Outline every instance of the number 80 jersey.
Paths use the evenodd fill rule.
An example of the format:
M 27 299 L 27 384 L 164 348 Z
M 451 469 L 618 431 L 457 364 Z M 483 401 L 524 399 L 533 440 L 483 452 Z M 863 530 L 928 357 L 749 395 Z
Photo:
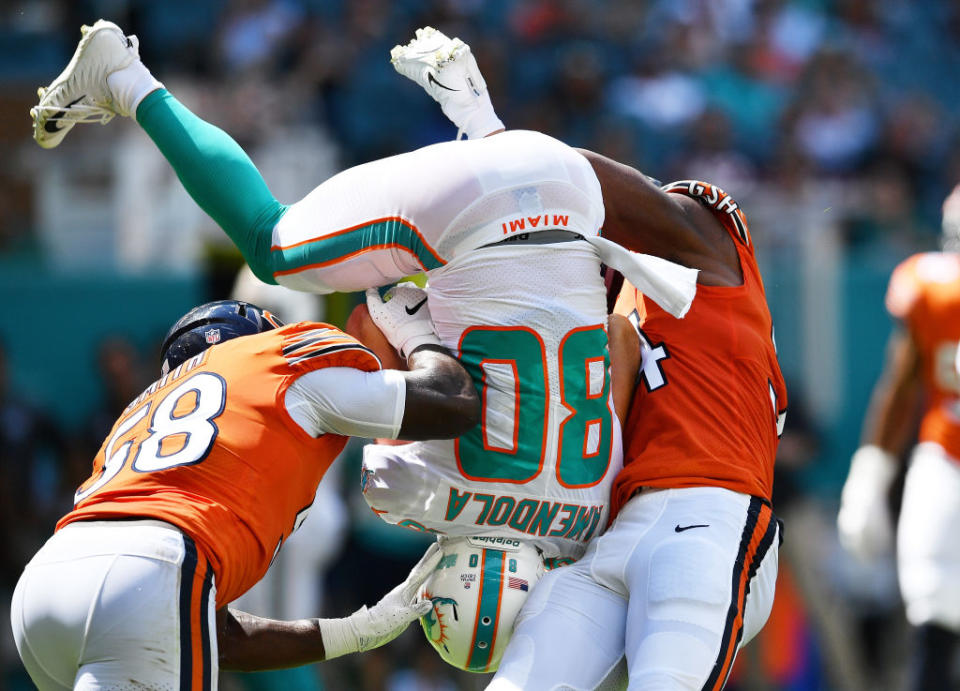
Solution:
M 481 424 L 457 440 L 421 442 L 399 446 L 370 445 L 365 448 L 362 484 L 366 501 L 385 521 L 416 530 L 458 536 L 491 536 L 532 541 L 546 556 L 580 557 L 587 541 L 605 528 L 612 480 L 622 465 L 621 435 L 611 399 L 605 290 L 596 253 L 586 242 L 576 240 L 546 244 L 505 243 L 478 249 L 431 273 L 428 291 L 430 312 L 442 342 L 455 352 L 472 377 L 482 403 Z
M 319 481 L 348 439 L 335 433 L 312 437 L 292 419 L 283 401 L 289 385 L 302 374 L 324 367 L 350 367 L 370 372 L 381 367 L 374 354 L 337 328 L 319 323 L 300 322 L 263 333 L 230 340 L 213 347 L 186 362 L 147 388 L 122 414 L 95 459 L 93 475 L 77 490 L 75 509 L 60 520 L 58 528 L 77 520 L 151 518 L 171 523 L 193 538 L 214 569 L 219 607 L 241 595 L 263 576 L 280 545 L 300 524 L 314 498 Z

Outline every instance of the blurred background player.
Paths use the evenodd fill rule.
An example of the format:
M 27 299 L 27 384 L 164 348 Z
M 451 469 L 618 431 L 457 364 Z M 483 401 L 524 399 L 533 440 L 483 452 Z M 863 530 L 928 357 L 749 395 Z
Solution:
M 725 684 L 738 648 L 753 638 L 766 621 L 773 603 L 780 531 L 771 506 L 774 460 L 786 413 L 786 389 L 776 356 L 772 323 L 746 220 L 737 203 L 718 187 L 695 181 L 680 181 L 658 188 L 639 172 L 595 153 L 583 152 L 597 173 L 605 201 L 604 237 L 698 269 L 698 295 L 685 319 L 677 320 L 632 286 L 625 283 L 615 310 L 633 323 L 642 353 L 634 398 L 624 430 L 625 465 L 615 481 L 612 498 L 618 516 L 609 529 L 591 543 L 583 560 L 544 576 L 518 618 L 517 628 L 490 689 L 596 688 L 625 653 L 631 688 L 722 688 Z M 473 121 L 495 122 L 490 103 L 464 99 L 467 84 L 483 81 L 467 46 L 428 27 L 418 31 L 415 41 L 393 50 L 394 66 L 425 89 L 462 131 Z M 423 49 L 434 45 L 434 56 Z
M 586 541 L 606 525 L 610 482 L 620 466 L 619 426 L 613 412 L 604 282 L 600 274 L 601 261 L 618 267 L 675 315 L 685 314 L 695 289 L 695 272 L 664 261 L 631 253 L 597 235 L 604 208 L 599 184 L 588 162 L 566 145 L 539 133 L 517 132 L 474 142 L 449 142 L 351 168 L 327 180 L 295 205 L 278 203 L 249 159 L 226 133 L 196 117 L 166 91 L 139 60 L 136 40 L 104 20 L 86 28 L 73 60 L 44 92 L 33 113 L 35 140 L 46 148 L 56 146 L 76 122 L 132 114 L 170 162 L 190 194 L 240 248 L 255 274 L 264 281 L 310 292 L 352 291 L 382 285 L 424 270 L 429 274 L 428 306 L 441 341 L 462 359 L 485 403 L 481 425 L 458 440 L 366 448 L 364 475 L 365 497 L 382 519 L 418 530 L 463 535 L 510 535 L 533 541 L 548 557 L 581 555 Z M 501 126 L 497 119 L 471 123 L 483 135 Z M 473 99 L 490 101 L 479 82 L 470 90 Z
M 466 371 L 438 344 L 426 310 L 408 316 L 403 296 L 378 312 L 391 318 L 382 328 L 402 331 L 409 371 L 382 370 L 374 353 L 336 328 L 322 323 L 301 322 L 285 326 L 268 312 L 246 302 L 220 301 L 196 307 L 171 327 L 161 348 L 162 376 L 127 406 L 94 461 L 94 473 L 76 492 L 74 509 L 60 520 L 57 531 L 26 566 L 14 593 L 11 618 L 18 649 L 35 684 L 43 690 L 77 688 L 217 688 L 218 668 L 248 670 L 293 666 L 379 646 L 395 637 L 429 604 L 416 602 L 416 591 L 440 558 L 433 548 L 405 582 L 369 611 L 365 607 L 348 618 L 283 622 L 264 619 L 225 607 L 260 579 L 274 556 L 308 513 L 321 477 L 352 435 L 417 438 L 461 434 L 477 423 L 478 401 Z
M 960 380 L 956 366 L 960 329 L 960 189 L 956 187 L 943 203 L 942 251 L 917 254 L 901 263 L 891 275 L 885 307 L 899 324 L 887 343 L 887 357 L 864 418 L 860 449 L 855 452 L 841 497 L 838 525 L 842 544 L 861 560 L 871 562 L 891 556 L 895 547 L 890 495 L 909 445 L 916 441 L 908 464 L 896 532 L 896 556 L 899 586 L 914 633 L 909 688 L 926 690 L 954 688 L 958 682 L 955 663 L 960 639 L 960 545 L 955 530 L 960 521 Z

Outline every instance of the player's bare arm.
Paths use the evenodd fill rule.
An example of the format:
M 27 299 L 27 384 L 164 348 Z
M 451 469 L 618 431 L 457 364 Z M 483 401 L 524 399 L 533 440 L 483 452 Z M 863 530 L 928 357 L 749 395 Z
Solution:
M 628 319 L 618 314 L 610 314 L 608 321 L 608 333 L 610 353 L 611 379 L 614 408 L 622 428 L 625 426 L 631 403 L 641 363 L 641 352 L 635 329 Z
M 736 249 L 730 236 L 710 211 L 692 198 L 665 193 L 638 170 L 591 151 L 579 149 L 591 164 L 601 184 L 605 210 L 603 236 L 631 250 L 658 256 L 688 267 L 699 269 L 698 284 L 718 286 L 736 286 L 743 282 Z
M 903 452 L 913 436 L 920 412 L 919 406 L 922 383 L 920 372 L 920 350 L 907 329 L 899 328 L 890 336 L 883 373 L 875 386 L 864 422 L 861 445 L 853 455 L 848 476 L 843 487 L 837 521 L 840 540 L 846 549 L 861 559 L 870 560 L 891 552 L 893 548 L 893 524 L 889 504 L 889 491 L 901 465 Z
M 899 327 L 891 335 L 887 345 L 885 364 L 880 378 L 874 388 L 862 431 L 861 444 L 877 446 L 899 458 L 912 440 L 920 411 L 918 407 L 922 386 L 920 375 L 920 352 L 909 331 Z
M 220 665 L 221 669 L 246 672 L 285 668 L 318 662 L 326 659 L 322 636 L 317 619 L 304 619 L 293 621 L 282 621 L 267 619 L 237 610 L 223 608 L 217 611 L 217 631 Z
M 424 344 L 413 351 L 407 358 L 409 372 L 404 374 L 407 385 L 407 396 L 404 414 L 398 438 L 413 441 L 461 436 L 480 422 L 480 403 L 475 386 L 460 363 L 441 345 Z M 451 432 L 449 421 L 452 416 L 462 421 L 461 429 Z
M 430 600 L 421 601 L 417 594 L 422 584 L 435 569 L 443 554 L 436 543 L 429 547 L 421 559 L 413 568 L 405 581 L 392 590 L 371 608 L 364 607 L 348 617 L 340 619 L 305 619 L 286 621 L 268 619 L 225 607 L 217 611 L 217 632 L 220 667 L 225 670 L 256 671 L 287 668 L 323 661 L 349 653 L 366 651 L 380 646 L 392 640 L 405 630 L 409 623 L 430 609 Z
M 480 421 L 480 401 L 472 380 L 457 360 L 441 345 L 430 315 L 427 292 L 412 283 L 404 282 L 389 290 L 383 299 L 375 288 L 367 291 L 366 317 L 360 310 L 352 316 L 352 327 L 379 345 L 379 349 L 386 357 L 395 358 L 389 351 L 390 346 L 405 360 L 406 402 L 398 438 L 410 441 L 461 436 Z M 449 418 L 455 415 L 464 425 L 450 433 Z

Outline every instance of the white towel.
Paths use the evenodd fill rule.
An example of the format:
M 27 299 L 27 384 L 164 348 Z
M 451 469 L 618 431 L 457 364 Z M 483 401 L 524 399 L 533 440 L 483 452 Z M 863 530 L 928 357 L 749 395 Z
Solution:
M 594 247 L 603 263 L 618 271 L 639 290 L 676 318 L 683 318 L 689 309 L 695 296 L 698 270 L 685 267 L 664 259 L 631 251 L 605 238 L 595 236 L 583 238 Z

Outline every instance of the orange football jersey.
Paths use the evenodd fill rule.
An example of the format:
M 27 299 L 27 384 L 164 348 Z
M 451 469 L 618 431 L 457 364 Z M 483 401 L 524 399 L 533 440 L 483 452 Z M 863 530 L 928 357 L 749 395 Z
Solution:
M 683 319 L 675 319 L 626 282 L 620 294 L 614 311 L 629 318 L 639 333 L 643 353 L 641 370 L 624 433 L 624 468 L 614 483 L 613 500 L 615 511 L 640 487 L 676 488 L 714 485 L 770 500 L 775 456 L 787 404 L 786 389 L 776 356 L 772 322 L 745 218 L 735 201 L 715 186 L 695 181 L 683 181 L 664 186 L 665 191 L 695 197 L 712 210 L 732 237 L 737 248 L 744 283 L 737 287 L 699 286 L 690 311 Z
M 943 252 L 931 252 L 914 255 L 900 264 L 891 276 L 886 298 L 887 308 L 891 315 L 903 321 L 913 338 L 919 352 L 922 378 L 925 395 L 923 415 L 919 432 L 919 441 L 939 443 L 953 458 L 960 459 L 960 383 L 955 362 L 960 333 L 960 254 Z
M 331 433 L 312 438 L 290 416 L 284 404 L 285 392 L 298 375 L 333 365 L 371 371 L 381 367 L 375 355 L 350 336 L 327 324 L 303 322 L 224 342 L 187 361 L 147 388 L 121 415 L 95 458 L 92 475 L 77 491 L 75 509 L 60 520 L 57 529 L 73 521 L 143 517 L 167 521 L 189 535 L 212 564 L 216 579 L 218 608 L 240 596 L 263 576 L 280 545 L 298 526 L 313 501 L 318 483 L 348 439 Z

